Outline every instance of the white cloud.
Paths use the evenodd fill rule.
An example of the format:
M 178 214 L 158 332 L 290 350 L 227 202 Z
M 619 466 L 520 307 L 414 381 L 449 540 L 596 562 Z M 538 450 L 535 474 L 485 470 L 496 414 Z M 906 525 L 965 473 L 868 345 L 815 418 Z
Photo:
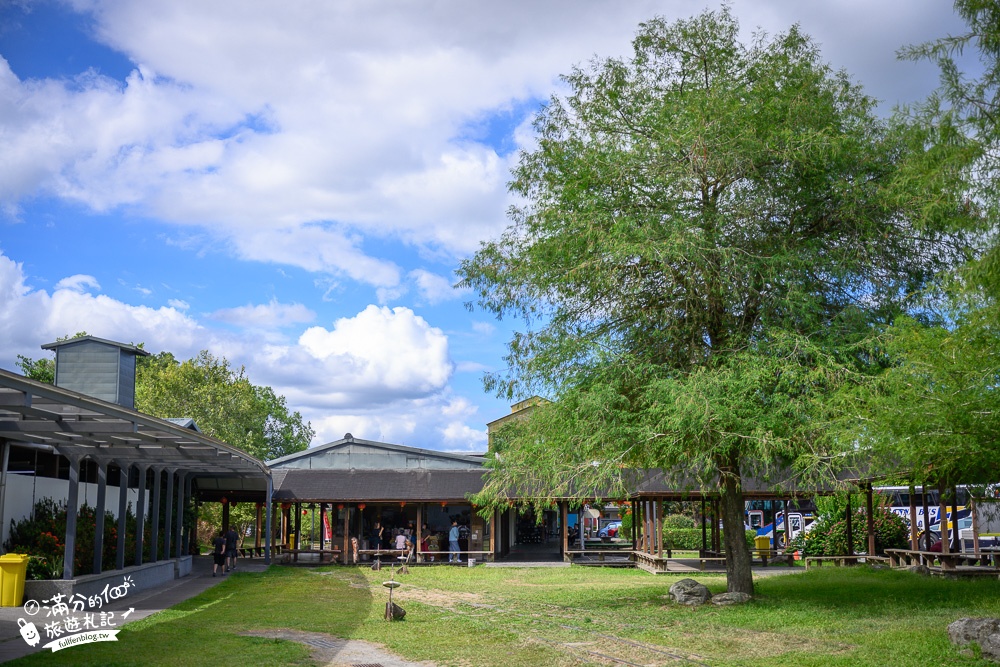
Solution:
M 300 303 L 288 304 L 282 304 L 273 299 L 267 304 L 249 305 L 233 308 L 217 310 L 208 317 L 229 324 L 251 328 L 268 329 L 275 329 L 313 321 L 316 313 Z
M 100 290 L 100 285 L 96 278 L 92 276 L 83 274 L 79 274 L 60 279 L 56 285 L 56 290 L 68 290 L 81 293 L 85 292 L 89 289 Z
M 319 327 L 310 327 L 299 338 L 299 346 L 321 364 L 320 372 L 333 389 L 329 395 L 332 402 L 337 404 L 342 396 L 359 392 L 371 392 L 370 400 L 377 401 L 393 397 L 417 396 L 444 388 L 454 370 L 449 358 L 447 338 L 441 330 L 430 325 L 408 308 L 400 307 L 393 309 L 371 305 L 355 317 L 338 319 L 330 330 Z
M 473 321 L 471 325 L 473 331 L 484 336 L 491 336 L 496 330 L 496 326 L 491 323 L 482 321 Z
M 179 311 L 185 311 L 190 309 L 190 304 L 185 301 L 177 299 L 169 299 L 167 304 L 171 307 Z
M 472 401 L 455 395 L 447 385 L 454 371 L 446 335 L 409 309 L 369 306 L 356 315 L 339 319 L 330 328 L 310 327 L 296 341 L 272 336 L 262 340 L 251 327 L 277 321 L 292 326 L 313 314 L 301 305 L 276 303 L 216 311 L 226 322 L 252 326 L 242 333 L 214 329 L 185 314 L 188 303 L 171 299 L 170 307 L 152 308 L 127 304 L 109 297 L 79 291 L 80 285 L 96 287 L 96 282 L 80 276 L 66 277 L 52 293 L 27 286 L 22 265 L 0 253 L 0 366 L 13 369 L 17 353 L 36 358 L 44 355 L 39 346 L 82 330 L 99 337 L 126 342 L 144 343 L 149 352 L 170 351 L 180 358 L 189 358 L 204 348 L 227 358 L 235 365 L 244 365 L 255 383 L 270 385 L 317 428 L 317 442 L 335 440 L 348 431 L 359 437 L 445 450 L 482 450 L 486 436 L 476 428 L 484 423 Z
M 409 272 L 409 278 L 415 283 L 422 298 L 425 302 L 431 305 L 454 299 L 461 298 L 465 291 L 453 288 L 455 280 L 421 269 Z

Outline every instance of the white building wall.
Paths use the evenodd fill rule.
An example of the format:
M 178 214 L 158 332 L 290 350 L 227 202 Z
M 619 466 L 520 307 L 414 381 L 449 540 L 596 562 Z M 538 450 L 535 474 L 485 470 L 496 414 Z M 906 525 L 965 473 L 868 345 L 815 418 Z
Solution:
M 57 479 L 37 476 L 8 473 L 6 495 L 4 501 L 2 524 L 2 542 L 8 539 L 11 524 L 29 516 L 36 501 L 50 496 L 57 503 L 68 500 L 69 486 L 68 480 Z M 87 504 L 95 508 L 97 501 L 98 485 L 94 483 L 79 483 L 78 507 Z M 107 484 L 106 493 L 105 509 L 117 518 L 119 499 L 119 487 Z M 138 498 L 138 489 L 132 488 L 127 490 L 127 498 L 135 514 Z M 147 489 L 145 501 L 147 518 L 151 502 L 151 489 Z

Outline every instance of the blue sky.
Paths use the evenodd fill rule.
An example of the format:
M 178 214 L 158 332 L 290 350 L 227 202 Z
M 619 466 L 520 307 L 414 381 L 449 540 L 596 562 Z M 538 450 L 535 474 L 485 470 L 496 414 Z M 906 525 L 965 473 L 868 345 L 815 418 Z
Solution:
M 709 5 L 685 1 L 612 3 L 590 0 L 487 3 L 441 0 L 382 3 L 353 0 L 286 3 L 178 0 L 0 0 L 0 343 L 0 367 L 15 370 L 16 355 L 43 356 L 39 346 L 80 330 L 188 358 L 203 348 L 245 366 L 254 382 L 271 385 L 315 426 L 318 445 L 350 432 L 358 437 L 453 451 L 483 451 L 486 424 L 509 411 L 508 404 L 482 391 L 481 373 L 499 368 L 512 325 L 463 307 L 469 296 L 451 289 L 457 263 L 506 227 L 508 174 L 519 150 L 532 146 L 531 114 L 560 88 L 559 75 L 595 56 L 625 55 L 638 23 L 655 15 L 685 18 Z M 733 1 L 746 36 L 759 27 L 774 35 L 796 22 L 820 43 L 825 59 L 848 70 L 885 109 L 924 97 L 937 83 L 933 67 L 895 61 L 895 49 L 963 29 L 946 2 L 930 0 L 796 2 L 792 0 Z

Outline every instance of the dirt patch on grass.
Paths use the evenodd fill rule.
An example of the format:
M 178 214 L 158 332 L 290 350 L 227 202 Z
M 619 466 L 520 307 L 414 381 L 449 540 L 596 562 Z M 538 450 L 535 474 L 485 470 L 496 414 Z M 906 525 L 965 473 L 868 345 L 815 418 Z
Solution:
M 435 662 L 415 662 L 406 660 L 389 652 L 376 644 L 359 640 L 345 640 L 322 633 L 307 632 L 288 629 L 249 632 L 245 635 L 286 640 L 304 644 L 310 648 L 312 659 L 325 667 L 353 667 L 357 665 L 378 665 L 382 667 L 436 667 Z

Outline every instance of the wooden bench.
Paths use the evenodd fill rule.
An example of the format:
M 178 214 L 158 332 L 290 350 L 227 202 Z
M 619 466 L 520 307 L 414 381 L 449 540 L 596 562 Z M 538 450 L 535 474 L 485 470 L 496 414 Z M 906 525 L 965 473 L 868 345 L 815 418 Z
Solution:
M 304 548 L 296 549 L 285 549 L 285 553 L 290 554 L 297 563 L 299 554 L 314 554 L 319 556 L 319 563 L 332 562 L 340 558 L 341 551 L 339 548 L 335 549 L 320 549 Z
M 941 571 L 954 571 L 961 567 L 974 567 L 986 570 L 998 570 L 997 555 L 989 552 L 975 553 L 952 552 L 946 553 L 931 551 L 910 550 L 902 549 L 887 549 L 886 553 L 889 558 L 889 565 L 894 568 L 907 567 L 918 564 L 933 568 L 935 562 L 939 563 Z

